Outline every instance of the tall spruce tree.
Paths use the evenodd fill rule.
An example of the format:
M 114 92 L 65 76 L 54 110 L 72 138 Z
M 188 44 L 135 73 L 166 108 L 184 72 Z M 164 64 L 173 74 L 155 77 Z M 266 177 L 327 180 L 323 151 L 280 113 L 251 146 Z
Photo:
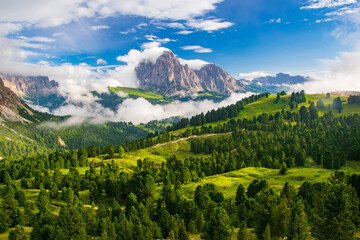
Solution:
M 308 238 L 309 232 L 309 225 L 307 220 L 307 216 L 305 212 L 305 207 L 302 201 L 303 200 L 298 200 L 298 201 L 294 203 L 292 207 L 291 212 L 290 218 L 288 226 L 288 231 L 287 236 L 289 240 L 305 240 Z
M 225 210 L 221 207 L 218 207 L 214 208 L 210 215 L 210 218 L 206 223 L 203 230 L 203 234 L 201 235 L 202 239 L 207 240 L 220 240 L 218 239 L 226 240 L 230 240 L 232 235 L 231 230 L 230 224 L 230 220 Z

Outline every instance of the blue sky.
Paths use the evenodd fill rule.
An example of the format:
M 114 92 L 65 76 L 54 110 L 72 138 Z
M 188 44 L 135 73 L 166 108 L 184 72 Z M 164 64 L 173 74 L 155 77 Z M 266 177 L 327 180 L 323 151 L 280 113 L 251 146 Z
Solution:
M 333 59 L 341 52 L 353 50 L 354 45 L 343 39 L 348 35 L 337 34 L 341 28 L 351 32 L 352 21 L 347 21 L 346 17 L 359 12 L 359 2 L 355 0 L 256 0 L 249 1 L 237 0 L 203 0 L 197 1 L 177 0 L 172 3 L 161 0 L 150 0 L 146 6 L 141 0 L 127 1 L 74 0 L 54 1 L 33 0 L 31 5 L 28 0 L 20 0 L 15 3 L 0 3 L 0 31 L 4 40 L 15 40 L 15 46 L 27 56 L 21 58 L 21 62 L 58 66 L 65 63 L 76 65 L 85 63 L 92 67 L 124 64 L 115 59 L 119 56 L 125 55 L 132 49 L 140 50 L 143 43 L 155 41 L 184 59 L 201 59 L 218 65 L 238 79 L 238 74 L 259 71 L 274 74 L 280 71 L 306 75 L 310 72 L 321 70 L 321 59 Z M 39 12 L 30 8 L 40 8 Z
M 176 102 L 165 105 L 153 105 L 144 99 L 126 99 L 115 111 L 102 107 L 90 91 L 107 92 L 109 86 L 140 87 L 134 68 L 143 60 L 154 62 L 165 51 L 173 51 L 179 58 L 180 62 L 194 69 L 200 69 L 204 64 L 213 63 L 227 71 L 236 78 L 245 78 L 250 80 L 256 77 L 282 72 L 309 76 L 313 79 L 293 90 L 305 89 L 307 93 L 322 93 L 341 90 L 360 90 L 360 0 L 166 0 L 15 0 L 13 1 L 0 1 L 0 73 L 5 73 L 28 76 L 43 75 L 56 80 L 59 84 L 58 93 L 65 97 L 67 104 L 53 111 L 54 115 L 75 115 L 85 117 L 99 117 L 107 120 L 144 122 L 174 116 L 189 116 L 221 106 L 225 106 L 241 99 L 245 95 L 234 93 L 220 105 L 208 101 L 180 103 Z M 38 106 L 38 110 L 47 110 Z

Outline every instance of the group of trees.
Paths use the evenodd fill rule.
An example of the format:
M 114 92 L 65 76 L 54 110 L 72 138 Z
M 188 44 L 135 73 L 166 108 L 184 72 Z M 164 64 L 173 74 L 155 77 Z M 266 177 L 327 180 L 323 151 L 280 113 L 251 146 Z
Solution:
M 350 95 L 348 99 L 348 103 L 351 104 L 360 104 L 360 96 L 358 95 Z
M 203 126 L 187 130 L 181 137 L 213 133 L 229 133 L 211 137 L 193 139 L 190 144 L 191 152 L 209 154 L 205 157 L 180 159 L 177 155 L 170 156 L 162 165 L 145 159 L 137 160 L 137 165 L 126 172 L 115 164 L 97 164 L 87 161 L 90 156 L 106 155 L 110 158 L 121 157 L 124 152 L 147 147 L 174 139 L 167 131 L 158 135 L 118 145 L 109 145 L 104 147 L 90 146 L 71 151 L 58 150 L 48 155 L 36 155 L 18 160 L 0 162 L 0 232 L 4 232 L 9 228 L 14 228 L 9 235 L 9 239 L 145 239 L 172 239 L 189 240 L 189 234 L 201 234 L 205 240 L 220 239 L 230 240 L 236 234 L 237 239 L 249 239 L 249 228 L 254 228 L 258 239 L 265 240 L 272 238 L 305 239 L 311 235 L 317 239 L 351 239 L 360 222 L 359 207 L 360 175 L 347 176 L 341 172 L 336 172 L 327 183 L 305 183 L 297 190 L 287 182 L 278 195 L 266 180 L 255 180 L 246 188 L 240 183 L 234 197 L 225 198 L 223 192 L 214 184 L 200 184 L 202 178 L 251 166 L 280 169 L 279 174 L 286 174 L 287 168 L 306 165 L 307 158 L 312 158 L 317 164 L 330 169 L 339 169 L 348 160 L 360 160 L 360 115 L 334 117 L 331 111 L 319 117 L 314 102 L 308 107 L 303 106 L 297 111 L 281 111 L 274 114 L 264 113 L 251 119 L 236 119 L 214 126 Z M 198 182 L 194 192 L 184 197 L 183 185 L 191 182 Z M 217 113 L 241 106 L 261 97 L 251 97 L 242 103 L 238 103 L 229 108 L 219 109 Z M 25 192 L 30 189 L 38 194 L 35 200 L 27 198 Z M 77 167 L 91 166 L 84 174 L 80 174 Z M 237 234 L 233 228 L 239 228 Z
M 255 180 L 246 188 L 240 183 L 234 197 L 226 198 L 216 185 L 208 183 L 203 185 L 198 184 L 190 199 L 182 195 L 182 185 L 167 166 L 174 163 L 167 163 L 159 167 L 148 161 L 139 161 L 135 172 L 132 176 L 123 172 L 116 165 L 106 164 L 101 166 L 99 172 L 93 167 L 82 176 L 74 167 L 65 175 L 57 170 L 36 188 L 40 189 L 35 201 L 29 201 L 24 192 L 25 185 L 17 185 L 8 173 L 1 178 L 7 183 L 1 188 L 0 221 L 0 232 L 4 232 L 10 227 L 16 227 L 9 233 L 9 239 L 87 239 L 91 238 L 106 239 L 175 239 L 188 240 L 190 234 L 201 234 L 205 240 L 220 239 L 230 240 L 235 235 L 240 239 L 249 239 L 249 228 L 254 228 L 258 239 L 282 238 L 295 239 L 306 239 L 311 235 L 317 239 L 351 239 L 360 222 L 359 211 L 360 175 L 347 176 L 342 172 L 335 172 L 327 183 L 312 183 L 306 182 L 297 190 L 286 182 L 278 196 L 266 180 Z M 91 206 L 80 201 L 79 192 L 90 190 Z M 161 183 L 161 193 L 156 194 L 156 183 Z M 34 171 L 50 174 L 45 168 Z M 53 208 L 60 208 L 57 214 L 51 213 Z M 22 226 L 33 228 L 30 232 Z M 104 199 L 111 204 L 103 205 Z M 239 228 L 238 232 L 234 233 L 234 228 Z M 34 160 L 38 165 L 40 160 Z
M 26 155 L 32 155 L 40 153 L 45 154 L 52 152 L 55 148 L 62 149 L 68 149 L 72 150 L 90 146 L 105 146 L 111 144 L 116 145 L 116 146 L 134 139 L 143 138 L 147 136 L 148 132 L 143 129 L 136 127 L 130 123 L 119 122 L 115 123 L 109 123 L 97 125 L 93 124 L 84 124 L 76 126 L 70 126 L 58 129 L 58 128 L 49 127 L 45 124 L 39 126 L 33 125 L 35 124 L 28 125 L 17 123 L 6 122 L 5 125 L 22 135 L 13 134 L 9 129 L 9 132 L 16 136 L 9 135 L 10 139 L 0 138 L 0 156 L 8 158 L 21 158 Z M 66 146 L 61 146 L 59 143 L 59 136 L 63 140 Z
M 230 118 L 236 117 L 239 113 L 244 107 L 244 106 L 248 104 L 256 101 L 264 97 L 267 97 L 271 94 L 267 93 L 261 93 L 263 94 L 253 95 L 243 99 L 234 104 L 224 107 L 220 108 L 216 110 L 208 111 L 206 114 L 202 113 L 193 117 L 189 119 L 187 118 L 183 118 L 177 123 L 173 124 L 173 126 L 168 128 L 168 131 L 180 129 L 189 126 L 198 126 L 202 125 L 206 123 L 210 123 L 215 122 L 221 120 L 226 120 Z

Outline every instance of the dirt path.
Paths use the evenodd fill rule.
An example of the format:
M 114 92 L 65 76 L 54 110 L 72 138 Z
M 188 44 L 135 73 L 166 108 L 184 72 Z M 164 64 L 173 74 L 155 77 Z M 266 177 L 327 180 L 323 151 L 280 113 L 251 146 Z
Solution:
M 219 135 L 224 134 L 222 135 L 227 135 L 232 133 L 233 132 L 230 132 L 226 133 L 213 134 L 199 135 L 192 135 L 188 137 L 185 138 L 181 138 L 177 140 L 163 143 L 160 143 L 149 148 L 153 148 L 163 146 L 167 144 L 181 142 L 179 141 L 184 141 L 189 139 L 203 137 L 207 137 Z

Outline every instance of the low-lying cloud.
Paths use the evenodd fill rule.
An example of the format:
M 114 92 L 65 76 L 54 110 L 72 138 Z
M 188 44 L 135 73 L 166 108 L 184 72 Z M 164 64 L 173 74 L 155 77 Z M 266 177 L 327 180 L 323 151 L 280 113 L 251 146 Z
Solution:
M 320 74 L 314 74 L 311 76 L 315 81 L 306 82 L 302 87 L 309 93 L 324 93 L 334 91 L 360 91 L 360 47 L 356 51 L 350 52 L 344 52 L 338 57 L 334 59 L 328 60 L 323 61 L 328 70 Z
M 51 128 L 58 130 L 66 128 L 80 125 L 85 124 L 92 124 L 96 125 L 105 123 L 106 121 L 107 120 L 96 118 L 91 118 L 80 116 L 72 116 L 67 119 L 63 121 L 59 122 L 60 121 L 50 121 L 44 122 L 38 125 L 37 127 L 42 128 L 44 127 Z
M 190 117 L 197 114 L 221 107 L 227 106 L 253 94 L 254 93 L 234 93 L 223 101 L 218 103 L 208 100 L 183 102 L 177 101 L 167 104 L 162 105 L 158 104 L 154 105 L 143 98 L 133 99 L 129 98 L 124 100 L 121 104 L 119 104 L 116 111 L 104 107 L 100 104 L 96 102 L 91 102 L 87 104 L 79 105 L 69 104 L 55 109 L 52 113 L 56 115 L 71 115 L 79 117 L 77 118 L 69 118 L 65 123 L 59 126 L 70 126 L 84 123 L 86 118 L 100 118 L 100 120 L 106 120 L 116 122 L 122 121 L 123 122 L 131 122 L 135 124 L 144 123 L 154 120 L 159 120 L 175 116 L 186 117 Z M 56 126 L 59 124 L 48 124 L 48 127 Z

